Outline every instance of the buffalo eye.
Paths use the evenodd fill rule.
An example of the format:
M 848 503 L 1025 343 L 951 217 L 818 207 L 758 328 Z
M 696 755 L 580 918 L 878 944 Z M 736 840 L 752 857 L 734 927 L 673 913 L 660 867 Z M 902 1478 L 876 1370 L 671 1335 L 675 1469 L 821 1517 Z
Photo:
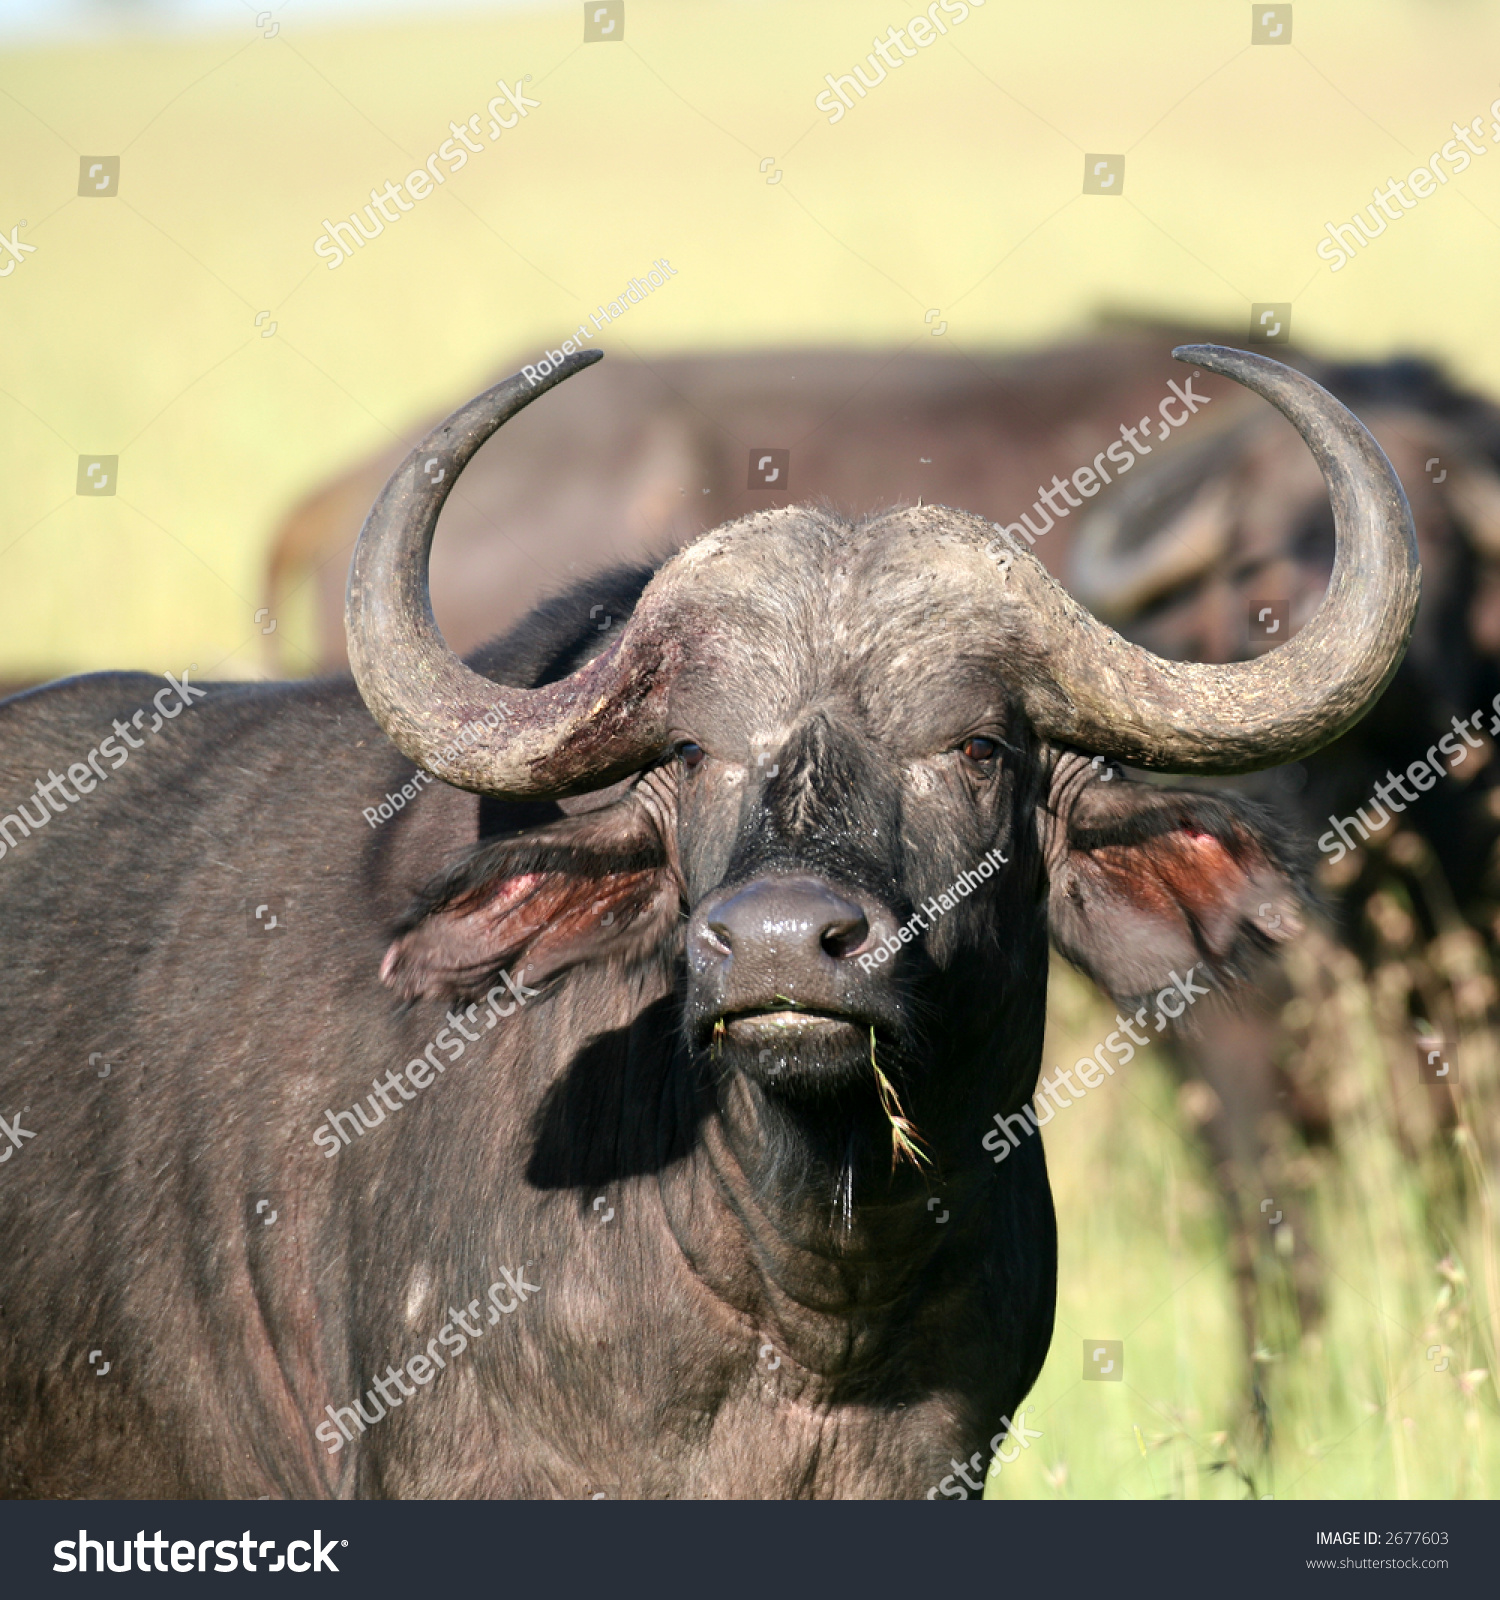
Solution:
M 697 768 L 703 761 L 705 752 L 702 746 L 692 741 L 685 741 L 677 746 L 677 755 L 687 769 L 691 771 Z
M 999 744 L 995 739 L 977 736 L 967 739 L 960 747 L 962 754 L 971 762 L 981 765 L 991 762 L 999 753 Z

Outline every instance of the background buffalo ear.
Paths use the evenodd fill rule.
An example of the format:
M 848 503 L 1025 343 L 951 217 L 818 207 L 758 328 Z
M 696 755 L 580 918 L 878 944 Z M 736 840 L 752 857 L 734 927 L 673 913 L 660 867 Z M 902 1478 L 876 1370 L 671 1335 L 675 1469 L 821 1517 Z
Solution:
M 426 888 L 403 918 L 381 965 L 381 980 L 404 998 L 469 998 L 486 990 L 502 967 L 533 986 L 567 968 L 588 961 L 645 959 L 674 944 L 679 932 L 681 890 L 655 819 L 633 792 L 614 804 L 475 848 L 451 870 Z
M 1295 851 L 1281 837 L 1272 815 L 1240 797 L 1156 788 L 1115 775 L 1112 781 L 1091 778 L 1065 807 L 1042 814 L 1050 871 L 1049 923 L 1056 948 L 1118 1001 L 1138 1002 L 1198 966 L 1197 979 L 1226 985 L 1241 977 L 1250 958 L 1300 933 L 1305 880 Z

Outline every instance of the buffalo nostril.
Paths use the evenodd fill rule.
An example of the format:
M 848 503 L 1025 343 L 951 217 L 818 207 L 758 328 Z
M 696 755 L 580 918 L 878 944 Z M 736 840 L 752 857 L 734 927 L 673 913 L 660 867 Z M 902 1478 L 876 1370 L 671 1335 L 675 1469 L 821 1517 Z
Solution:
M 823 928 L 820 938 L 820 944 L 825 953 L 835 960 L 846 959 L 860 949 L 868 939 L 870 930 L 867 918 L 862 914 L 841 920 Z
M 810 960 L 844 961 L 866 945 L 870 937 L 870 920 L 859 902 L 840 894 L 819 879 L 802 877 L 766 878 L 745 885 L 711 908 L 707 908 L 699 933 L 699 949 L 705 956 L 719 961 L 742 960 L 752 963 Z

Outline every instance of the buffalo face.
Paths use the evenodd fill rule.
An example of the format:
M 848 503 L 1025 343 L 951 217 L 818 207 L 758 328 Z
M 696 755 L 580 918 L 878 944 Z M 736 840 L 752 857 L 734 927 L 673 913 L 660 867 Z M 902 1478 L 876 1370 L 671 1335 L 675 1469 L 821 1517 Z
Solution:
M 719 581 L 712 666 L 685 671 L 671 707 L 679 860 L 687 917 L 685 1022 L 694 1045 L 781 1094 L 805 1092 L 871 1077 L 871 1061 L 928 1052 L 940 974 L 979 933 L 974 916 L 923 913 L 922 907 L 981 862 L 992 910 L 1022 889 L 1021 875 L 1002 889 L 988 851 L 1004 855 L 1015 817 L 1021 745 L 996 646 L 985 646 L 967 563 L 928 557 L 892 580 L 915 541 L 909 513 L 854 529 L 808 514 L 784 520 L 778 572 L 749 545 Z M 1024 899 L 1036 902 L 1035 859 Z
M 524 963 L 530 982 L 586 960 L 658 960 L 682 965 L 684 1039 L 720 1073 L 737 1073 L 780 1096 L 804 1096 L 872 1082 L 872 1064 L 905 1075 L 952 1040 L 955 1005 L 972 1015 L 966 1048 L 1018 1004 L 1038 1029 L 1046 941 L 1040 852 L 1033 817 L 1041 779 L 1041 749 L 1006 687 L 1008 646 L 987 623 L 986 558 L 965 545 L 933 553 L 930 510 L 896 514 L 853 529 L 832 516 L 779 512 L 773 546 L 753 520 L 719 535 L 724 556 L 699 603 L 716 621 L 680 657 L 662 749 L 611 803 L 481 849 L 419 902 L 387 960 L 385 976 L 407 994 L 463 994 L 507 962 Z
M 512 379 L 457 413 L 421 448 L 444 451 L 456 472 L 434 486 L 411 457 L 372 511 L 350 576 L 350 658 L 367 704 L 398 747 L 448 782 L 507 800 L 560 799 L 574 814 L 477 850 L 422 897 L 388 953 L 382 976 L 406 996 L 461 994 L 520 962 L 533 983 L 581 963 L 654 964 L 680 997 L 687 1046 L 703 1060 L 748 1150 L 770 1109 L 879 1083 L 892 1129 L 901 1130 L 900 1087 L 943 1086 L 925 1107 L 937 1140 L 957 1149 L 978 1091 L 1014 1109 L 1030 1096 L 1040 1055 L 1047 936 L 1113 994 L 1132 1001 L 1196 969 L 1228 977 L 1244 953 L 1293 927 L 1290 882 L 1253 814 L 1227 801 L 1125 782 L 1111 761 L 1183 772 L 1246 771 L 1298 759 L 1353 724 L 1391 676 L 1412 624 L 1419 587 L 1409 511 L 1389 464 L 1361 425 L 1309 379 L 1265 359 L 1203 346 L 1183 353 L 1256 389 L 1286 414 L 1311 447 L 1328 482 L 1339 540 L 1327 601 L 1297 639 L 1268 658 L 1228 668 L 1168 663 L 1128 643 L 1072 602 L 1031 555 L 967 512 L 923 506 L 852 524 L 825 512 L 793 509 L 757 514 L 706 535 L 656 572 L 619 635 L 558 680 L 522 689 L 484 679 L 447 651 L 426 604 L 425 557 L 450 480 L 496 426 L 544 389 Z
M 982 549 L 933 536 L 955 514 L 929 508 L 890 514 L 854 528 L 822 513 L 776 512 L 773 545 L 756 519 L 717 534 L 719 559 L 697 597 L 714 626 L 685 633 L 660 750 L 643 772 L 564 818 L 480 847 L 414 907 L 388 957 L 384 976 L 407 997 L 481 993 L 503 966 L 536 983 L 582 963 L 657 964 L 680 995 L 684 1043 L 729 1104 L 745 1089 L 756 1115 L 821 1103 L 841 1130 L 873 1111 L 878 1072 L 924 1133 L 972 1138 L 976 1096 L 1018 1105 L 1029 1095 L 1041 1041 L 1049 928 L 1067 956 L 1131 1004 L 1196 965 L 1217 980 L 1297 925 L 1292 881 L 1253 812 L 1207 796 L 1128 782 L 1111 763 L 1058 750 L 1038 737 L 1009 686 L 1026 669 L 1026 650 L 993 623 Z M 882 1124 L 875 1120 L 865 1144 L 875 1152 Z

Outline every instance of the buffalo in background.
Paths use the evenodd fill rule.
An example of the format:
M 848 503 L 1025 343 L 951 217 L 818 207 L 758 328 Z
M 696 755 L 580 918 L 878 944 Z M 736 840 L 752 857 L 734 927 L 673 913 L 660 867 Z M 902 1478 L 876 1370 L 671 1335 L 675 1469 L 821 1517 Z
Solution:
M 1396 469 L 1410 499 L 1425 582 L 1410 650 L 1382 699 L 1358 726 L 1293 768 L 1222 782 L 1268 806 L 1297 837 L 1321 841 L 1319 883 L 1337 944 L 1351 952 L 1396 1029 L 1402 1011 L 1412 1044 L 1392 1092 L 1403 1107 L 1397 1131 L 1411 1158 L 1456 1117 L 1452 1093 L 1420 1083 L 1419 1047 L 1461 1056 L 1460 1038 L 1495 1019 L 1493 961 L 1500 928 L 1500 763 L 1494 759 L 1500 670 L 1500 410 L 1420 359 L 1343 364 L 1292 351 L 1286 358 L 1337 396 L 1368 426 Z M 1076 518 L 1064 581 L 1087 606 L 1145 647 L 1172 660 L 1224 663 L 1252 659 L 1301 630 L 1327 590 L 1335 539 L 1326 493 L 1301 442 L 1279 417 L 1228 394 Z M 1203 1014 L 1197 1031 L 1176 1041 L 1188 1111 L 1203 1126 L 1237 1224 L 1236 1263 L 1246 1323 L 1255 1326 L 1256 1282 L 1279 1256 L 1291 1266 L 1297 1315 L 1304 1326 L 1320 1318 L 1329 1242 L 1311 1238 L 1304 1150 L 1327 1141 L 1342 1070 L 1308 1048 L 1310 1022 L 1333 1001 L 1338 952 L 1313 948 L 1320 975 L 1271 983 L 1236 1014 Z M 1441 776 L 1388 785 L 1434 751 Z M 1273 1234 L 1267 1213 L 1286 1219 Z
M 570 385 L 511 423 L 504 448 L 483 448 L 446 505 L 432 555 L 432 604 L 445 635 L 460 653 L 475 648 L 524 616 L 536 602 L 616 565 L 656 561 L 704 531 L 755 510 L 820 503 L 855 516 L 895 505 L 943 504 L 1008 522 L 1054 474 L 1068 475 L 1119 439 L 1120 426 L 1157 412 L 1188 379 L 1169 351 L 1188 337 L 1129 326 L 1060 347 L 1017 355 L 956 355 L 931 340 L 897 350 L 812 349 L 667 357 L 646 362 L 612 356 L 587 384 Z M 273 617 L 301 590 L 310 588 L 315 620 L 314 657 L 309 663 L 278 654 L 271 665 L 284 670 L 337 671 L 346 667 L 343 615 L 345 579 L 360 526 L 407 446 L 399 443 L 362 461 L 302 500 L 275 530 L 264 597 Z M 1035 552 L 1055 576 L 1065 566 L 1068 531 L 1064 523 Z M 751 469 L 770 450 L 788 450 L 789 462 L 771 461 L 758 477 L 779 473 L 769 485 L 750 487 Z M 1222 377 L 1194 372 L 1197 390 L 1218 398 L 1235 391 Z M 601 628 L 609 612 L 582 587 L 582 618 Z M 268 651 L 284 651 L 280 628 L 265 640 Z

